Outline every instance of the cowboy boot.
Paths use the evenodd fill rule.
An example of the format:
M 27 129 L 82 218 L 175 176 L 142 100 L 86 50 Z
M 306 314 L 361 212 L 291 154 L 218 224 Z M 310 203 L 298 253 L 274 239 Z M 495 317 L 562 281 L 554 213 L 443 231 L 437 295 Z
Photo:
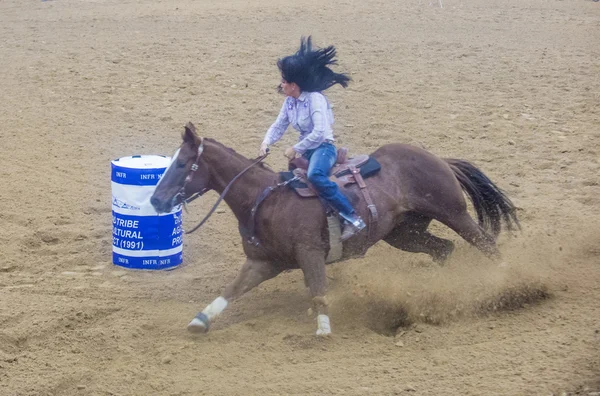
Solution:
M 365 222 L 358 216 L 354 214 L 348 220 L 345 215 L 344 217 L 346 220 L 343 229 L 342 234 L 340 239 L 343 242 L 347 240 L 365 228 L 366 226 Z

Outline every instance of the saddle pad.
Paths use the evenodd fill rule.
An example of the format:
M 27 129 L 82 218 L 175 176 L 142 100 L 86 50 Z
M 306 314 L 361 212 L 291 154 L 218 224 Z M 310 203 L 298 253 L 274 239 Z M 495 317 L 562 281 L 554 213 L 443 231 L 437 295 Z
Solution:
M 364 179 L 374 175 L 382 168 L 380 164 L 374 157 L 369 157 L 368 161 L 359 167 L 360 171 L 360 174 Z M 351 174 L 351 172 L 349 169 L 345 169 L 335 174 L 335 177 L 340 177 Z
M 288 184 L 288 187 L 294 189 L 308 189 L 308 185 L 300 180 L 296 180 Z M 294 173 L 290 171 L 285 171 L 287 172 L 279 172 L 281 182 L 285 182 L 295 177 Z

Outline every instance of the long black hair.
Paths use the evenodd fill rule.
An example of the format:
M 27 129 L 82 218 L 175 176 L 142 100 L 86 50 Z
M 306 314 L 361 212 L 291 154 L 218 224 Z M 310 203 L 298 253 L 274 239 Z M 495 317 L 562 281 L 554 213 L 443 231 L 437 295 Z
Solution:
M 338 83 L 345 88 L 351 79 L 346 74 L 334 72 L 327 66 L 337 64 L 336 55 L 336 50 L 334 46 L 330 46 L 313 50 L 311 36 L 307 38 L 302 37 L 299 50 L 294 54 L 278 60 L 277 65 L 284 80 L 290 83 L 296 83 L 302 91 L 311 92 L 318 92 L 323 91 Z

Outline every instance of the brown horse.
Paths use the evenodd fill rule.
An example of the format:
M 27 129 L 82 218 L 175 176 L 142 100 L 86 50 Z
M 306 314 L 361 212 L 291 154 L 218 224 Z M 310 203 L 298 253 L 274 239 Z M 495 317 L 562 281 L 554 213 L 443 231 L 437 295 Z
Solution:
M 478 169 L 467 161 L 442 159 L 420 148 L 402 144 L 387 144 L 371 154 L 381 165 L 381 171 L 365 181 L 379 213 L 379 220 L 369 232 L 363 231 L 345 242 L 343 246 L 343 259 L 363 255 L 369 247 L 382 240 L 401 250 L 429 254 L 436 262 L 443 262 L 455 248 L 452 242 L 435 236 L 426 230 L 433 218 L 446 225 L 490 258 L 497 260 L 499 255 L 495 242 L 503 221 L 509 229 L 518 224 L 515 208 L 509 199 Z M 327 308 L 327 280 L 325 266 L 329 248 L 328 224 L 322 203 L 317 198 L 302 198 L 289 188 L 278 188 L 266 199 L 255 214 L 255 234 L 260 244 L 256 245 L 243 238 L 243 248 L 247 258 L 235 280 L 225 287 L 223 294 L 212 302 L 189 323 L 188 329 L 193 332 L 207 332 L 211 321 L 223 311 L 229 303 L 263 282 L 288 269 L 301 268 L 317 314 L 318 335 L 325 335 L 331 332 Z M 252 166 L 252 161 L 214 140 L 198 138 L 194 125 L 188 123 L 183 134 L 183 142 L 152 196 L 151 203 L 158 212 L 168 212 L 194 193 L 213 190 L 221 194 L 235 177 L 248 168 L 227 190 L 224 199 L 238 219 L 241 231 L 247 229 L 256 199 L 267 188 L 279 183 L 279 175 L 261 164 Z M 343 190 L 363 218 L 368 218 L 369 213 L 358 187 L 355 183 Z M 479 225 L 468 214 L 463 190 L 469 195 L 477 213 Z

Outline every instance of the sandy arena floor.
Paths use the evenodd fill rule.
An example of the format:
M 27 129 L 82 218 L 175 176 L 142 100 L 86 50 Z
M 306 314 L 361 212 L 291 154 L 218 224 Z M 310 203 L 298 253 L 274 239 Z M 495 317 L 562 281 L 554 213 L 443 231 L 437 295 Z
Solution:
M 600 390 L 600 102 L 600 3 L 583 0 L 443 0 L 443 8 L 426 0 L 390 1 L 363 0 L 305 1 L 110 0 L 0 1 L 0 224 L 0 395 L 8 395 L 496 395 L 597 395 Z M 511 267 L 499 270 L 447 228 L 435 227 L 435 232 L 457 241 L 457 251 L 442 269 L 425 256 L 400 252 L 383 243 L 370 250 L 366 258 L 330 266 L 333 338 L 324 340 L 314 338 L 315 320 L 306 314 L 310 304 L 300 272 L 289 272 L 257 288 L 230 307 L 205 337 L 186 333 L 185 324 L 233 279 L 243 259 L 235 218 L 226 206 L 200 231 L 184 240 L 185 265 L 171 272 L 134 272 L 111 265 L 110 159 L 133 154 L 171 154 L 178 144 L 184 122 L 194 121 L 203 135 L 217 139 L 248 156 L 255 156 L 264 133 L 279 111 L 277 58 L 295 50 L 301 35 L 312 34 L 317 45 L 337 44 L 341 70 L 350 72 L 354 80 L 347 91 L 337 87 L 328 92 L 337 116 L 335 131 L 341 143 L 355 152 L 369 152 L 387 142 L 404 142 L 420 145 L 441 156 L 463 158 L 475 163 L 511 196 L 520 209 L 523 233 L 500 238 L 500 247 Z M 217 198 L 213 192 L 194 204 L 185 220 L 189 227 L 201 218 Z M 285 167 L 281 150 L 296 137 L 290 133 L 267 161 L 274 168 Z

